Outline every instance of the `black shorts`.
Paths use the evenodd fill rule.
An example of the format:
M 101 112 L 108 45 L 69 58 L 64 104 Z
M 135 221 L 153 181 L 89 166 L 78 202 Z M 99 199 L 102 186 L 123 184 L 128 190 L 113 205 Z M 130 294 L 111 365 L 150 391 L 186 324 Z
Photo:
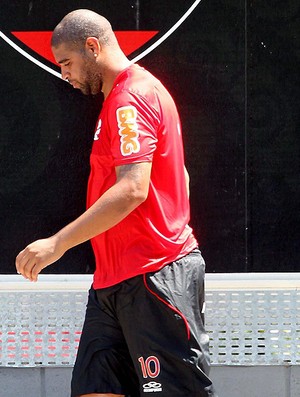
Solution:
M 93 393 L 102 393 L 123 394 L 129 397 L 136 397 L 153 395 L 163 397 L 216 397 L 211 381 L 208 376 L 209 362 L 208 344 L 209 339 L 204 330 L 203 308 L 204 302 L 204 283 L 205 265 L 199 250 L 195 250 L 188 255 L 166 266 L 159 271 L 135 277 L 109 288 L 98 290 L 90 289 L 84 325 L 72 379 L 72 397 Z

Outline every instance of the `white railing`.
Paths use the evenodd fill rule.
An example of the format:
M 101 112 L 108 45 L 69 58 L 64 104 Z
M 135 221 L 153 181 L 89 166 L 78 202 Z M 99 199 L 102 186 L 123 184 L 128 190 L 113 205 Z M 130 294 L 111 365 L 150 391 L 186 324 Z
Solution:
M 207 273 L 206 278 L 206 328 L 210 338 L 211 363 L 215 365 L 300 365 L 300 273 L 259 273 L 215 274 Z M 88 290 L 92 281 L 92 275 L 40 275 L 38 283 L 31 283 L 16 275 L 0 275 L 0 366 L 28 367 L 41 366 L 72 366 L 76 356 L 84 316 Z

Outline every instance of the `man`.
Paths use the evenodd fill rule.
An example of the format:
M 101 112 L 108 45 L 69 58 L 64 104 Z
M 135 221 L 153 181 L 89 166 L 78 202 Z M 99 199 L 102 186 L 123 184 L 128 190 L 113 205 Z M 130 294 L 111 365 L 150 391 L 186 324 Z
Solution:
M 96 261 L 96 268 L 87 306 L 85 321 L 72 379 L 72 397 L 85 396 L 124 396 L 137 397 L 152 392 L 161 397 L 215 396 L 211 380 L 207 376 L 209 364 L 208 349 L 208 338 L 204 331 L 203 318 L 204 286 L 204 262 L 197 247 L 197 242 L 189 226 L 188 177 L 185 167 L 179 116 L 171 96 L 159 81 L 144 69 L 131 63 L 121 50 L 109 22 L 101 16 L 89 10 L 76 10 L 65 17 L 54 30 L 51 44 L 56 61 L 61 65 L 62 77 L 85 94 L 97 94 L 101 90 L 105 98 L 96 126 L 91 157 L 91 171 L 88 186 L 87 210 L 77 219 L 49 238 L 34 242 L 21 251 L 16 260 L 17 271 L 30 281 L 36 281 L 41 270 L 56 261 L 70 248 L 91 239 Z

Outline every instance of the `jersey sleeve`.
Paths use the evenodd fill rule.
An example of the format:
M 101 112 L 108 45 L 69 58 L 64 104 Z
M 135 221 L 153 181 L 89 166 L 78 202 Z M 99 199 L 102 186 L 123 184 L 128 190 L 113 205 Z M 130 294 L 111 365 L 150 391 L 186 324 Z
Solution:
M 109 104 L 108 115 L 107 113 L 111 144 L 111 151 L 114 161 L 115 166 L 137 162 L 151 162 L 157 145 L 157 134 L 159 122 L 158 112 L 151 100 L 145 98 L 127 91 L 122 91 L 115 96 L 113 102 Z

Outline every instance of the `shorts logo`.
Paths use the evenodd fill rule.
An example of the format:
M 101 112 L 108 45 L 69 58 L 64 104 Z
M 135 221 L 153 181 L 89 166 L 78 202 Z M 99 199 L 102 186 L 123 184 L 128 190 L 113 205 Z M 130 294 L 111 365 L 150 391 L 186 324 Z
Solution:
M 149 356 L 146 360 L 142 357 L 141 356 L 138 360 L 141 366 L 142 375 L 146 380 L 149 376 L 151 378 L 155 378 L 159 376 L 160 372 L 160 364 L 159 359 L 155 356 Z
M 161 384 L 156 382 L 153 382 L 153 381 L 143 385 L 143 391 L 144 393 L 157 392 L 161 392 L 162 390 Z
M 140 364 L 141 368 L 141 371 L 144 379 L 151 378 L 156 378 L 159 376 L 160 372 L 160 364 L 159 359 L 155 356 L 149 356 L 148 358 L 144 359 L 143 357 L 139 357 L 138 360 Z M 150 382 L 143 384 L 143 392 L 145 393 L 156 392 L 161 392 L 162 390 L 162 384 L 154 381 L 150 381 Z
M 123 156 L 127 156 L 140 151 L 140 144 L 138 140 L 139 134 L 136 120 L 137 118 L 137 109 L 133 106 L 122 107 L 117 109 L 116 114 L 118 123 L 120 139 L 120 149 Z

